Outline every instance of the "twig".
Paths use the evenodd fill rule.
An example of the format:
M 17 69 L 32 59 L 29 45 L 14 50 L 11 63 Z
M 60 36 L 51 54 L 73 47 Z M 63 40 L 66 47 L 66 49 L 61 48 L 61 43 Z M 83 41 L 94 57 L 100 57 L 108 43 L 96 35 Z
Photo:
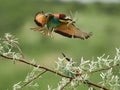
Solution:
M 94 71 L 88 72 L 86 72 L 79 75 L 87 74 L 90 74 L 102 71 L 111 69 L 111 68 L 119 66 L 119 64 L 114 65 L 109 67 L 102 68 Z
M 21 87 L 21 88 L 17 90 L 20 90 L 26 86 L 34 80 L 38 78 L 43 74 L 47 72 L 46 70 L 41 73 L 35 76 L 30 80 L 22 86 Z
M 22 56 L 22 58 L 26 58 L 25 57 L 21 49 L 17 43 L 13 43 L 14 45 L 18 50 Z
M 86 81 L 86 84 L 94 86 L 100 88 L 104 90 L 110 90 L 106 88 L 95 83 L 89 82 L 91 81 Z
M 73 79 L 70 79 L 69 82 L 67 82 L 63 87 L 62 86 L 60 90 L 64 90 L 65 87 L 69 84 L 70 84 Z
M 13 45 L 17 48 L 19 52 L 22 56 L 22 58 L 26 58 L 25 57 L 23 53 L 22 50 L 19 46 L 18 43 L 12 42 L 9 40 L 5 38 L 6 39 L 3 38 L 1 39 L 0 40 L 3 41 L 7 41 L 9 44 Z

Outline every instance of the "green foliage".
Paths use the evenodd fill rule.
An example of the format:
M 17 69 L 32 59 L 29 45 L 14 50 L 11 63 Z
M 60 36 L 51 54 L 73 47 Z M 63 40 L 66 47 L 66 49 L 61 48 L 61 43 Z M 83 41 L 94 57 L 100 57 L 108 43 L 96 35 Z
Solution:
M 48 71 L 56 72 L 53 74 L 56 74 L 62 76 L 61 81 L 59 81 L 58 86 L 58 87 L 54 89 L 51 89 L 49 85 L 48 86 L 48 90 L 63 90 L 65 88 L 70 84 L 69 87 L 70 88 L 75 90 L 78 86 L 79 87 L 81 88 L 82 84 L 86 84 L 84 85 L 88 86 L 88 90 L 94 89 L 95 87 L 98 88 L 102 88 L 106 90 L 106 88 L 109 88 L 111 90 L 119 90 L 120 86 L 120 69 L 119 71 L 120 65 L 120 49 L 117 49 L 116 47 L 116 56 L 115 54 L 114 58 L 110 58 L 109 55 L 106 58 L 105 55 L 98 57 L 97 56 L 97 60 L 91 59 L 93 60 L 85 60 L 83 57 L 78 64 L 71 59 L 73 58 L 69 58 L 64 54 L 63 53 L 64 58 L 58 58 L 58 60 L 56 63 L 55 71 L 51 70 L 49 70 L 45 67 L 39 67 L 40 65 L 34 68 L 33 69 L 30 73 L 28 73 L 24 81 L 23 82 L 21 81 L 13 85 L 13 90 L 16 90 L 21 89 L 26 87 L 30 88 L 39 89 L 39 83 L 34 80 L 44 78 L 43 75 L 45 73 Z M 18 44 L 18 42 L 16 38 L 10 34 L 6 33 L 4 37 L 0 38 L 0 56 L 5 58 L 13 60 L 14 62 L 17 61 L 22 62 L 29 65 L 34 66 L 36 66 L 35 62 L 33 61 L 30 63 L 26 61 L 25 60 L 23 53 L 20 48 Z M 95 84 L 93 83 L 92 82 L 91 74 L 96 76 L 96 77 L 100 79 L 101 77 L 101 80 L 96 82 Z M 15 51 L 14 53 L 14 48 L 18 49 L 17 50 L 17 52 Z M 57 73 L 61 73 L 62 74 L 57 74 Z M 95 74 L 98 73 L 98 75 Z M 47 83 L 45 83 L 46 84 L 47 86 Z M 45 68 L 45 72 L 44 70 Z
M 57 58 L 61 52 L 64 52 L 75 59 L 75 61 L 79 60 L 83 55 L 85 59 L 90 59 L 95 57 L 100 56 L 104 53 L 112 56 L 113 58 L 115 52 L 114 48 L 118 47 L 119 49 L 120 43 L 119 41 L 120 35 L 119 36 L 120 30 L 120 26 L 119 24 L 120 18 L 119 19 L 120 14 L 120 4 L 104 4 L 100 3 L 88 4 L 71 3 L 53 2 L 47 2 L 40 0 L 29 0 L 24 1 L 22 0 L 18 1 L 14 0 L 13 1 L 1 0 L 0 3 L 0 12 L 1 10 L 0 19 L 0 35 L 2 35 L 5 33 L 9 32 L 18 37 L 21 45 L 25 54 L 26 55 L 30 57 L 28 58 L 34 58 L 39 60 L 36 62 L 39 62 L 45 65 L 51 66 L 51 61 L 56 61 L 51 57 Z M 73 14 L 73 17 L 75 12 L 78 12 L 76 24 L 79 28 L 84 29 L 84 30 L 89 32 L 89 31 L 93 32 L 93 36 L 89 39 L 85 41 L 82 41 L 78 39 L 71 39 L 65 38 L 56 34 L 55 35 L 52 39 L 48 37 L 43 36 L 38 32 L 34 32 L 29 29 L 30 28 L 35 27 L 34 21 L 33 21 L 35 13 L 42 10 L 49 13 L 67 13 L 65 14 L 69 15 L 71 10 Z M 8 89 L 6 88 L 12 89 L 12 85 L 16 82 L 16 83 L 24 79 L 23 77 L 25 77 L 28 71 L 32 69 L 30 67 L 22 68 L 24 67 L 20 64 L 14 65 L 13 63 L 4 61 L 5 60 L 1 59 L 0 70 L 1 77 L 0 78 L 0 88 L 3 90 Z M 54 88 L 57 85 L 52 81 L 51 81 L 53 85 Z M 42 86 L 48 81 L 46 80 L 42 80 L 44 84 Z M 18 66 L 19 65 L 19 69 Z

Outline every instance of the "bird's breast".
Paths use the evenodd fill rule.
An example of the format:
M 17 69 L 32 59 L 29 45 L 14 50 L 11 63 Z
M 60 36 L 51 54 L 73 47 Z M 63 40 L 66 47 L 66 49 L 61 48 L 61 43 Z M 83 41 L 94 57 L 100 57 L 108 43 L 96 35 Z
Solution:
M 62 23 L 59 21 L 60 20 L 54 17 L 50 19 L 48 23 L 48 27 L 50 28 L 54 28 L 60 24 Z

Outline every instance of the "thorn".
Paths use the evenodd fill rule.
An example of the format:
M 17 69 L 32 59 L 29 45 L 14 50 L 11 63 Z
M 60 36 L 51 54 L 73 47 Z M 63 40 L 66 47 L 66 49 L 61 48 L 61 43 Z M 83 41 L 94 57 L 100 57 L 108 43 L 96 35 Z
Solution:
M 63 58 L 64 56 L 66 60 L 70 62 L 70 58 L 66 57 L 67 56 L 63 53 L 62 52 Z
M 67 56 L 63 53 L 62 52 L 63 57 L 65 57 Z

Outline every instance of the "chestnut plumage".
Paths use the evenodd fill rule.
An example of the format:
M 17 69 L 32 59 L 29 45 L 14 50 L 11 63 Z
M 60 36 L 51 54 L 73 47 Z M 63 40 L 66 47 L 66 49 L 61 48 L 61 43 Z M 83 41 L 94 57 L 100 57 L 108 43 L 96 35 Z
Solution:
M 70 18 L 66 18 L 68 17 L 64 14 L 49 14 L 41 12 L 38 12 L 35 16 L 34 20 L 36 24 L 40 27 L 40 29 L 36 28 L 38 29 L 34 28 L 33 30 L 38 30 L 44 33 L 50 34 L 54 31 L 55 32 L 66 37 L 73 38 L 79 38 L 85 40 L 83 39 L 87 39 L 92 35 L 91 33 L 87 33 L 82 31 L 78 28 L 76 27 L 74 23 L 76 22 L 74 21 Z M 46 24 L 48 30 L 45 30 L 45 33 L 44 30 L 45 29 L 41 29 L 45 27 Z
M 65 22 L 65 24 L 61 24 L 56 27 L 54 31 L 57 33 L 61 34 L 61 35 L 71 38 L 79 38 L 84 40 L 85 39 L 89 38 L 92 34 L 93 33 L 88 33 L 84 32 L 77 28 L 74 24 L 69 24 L 68 26 Z

